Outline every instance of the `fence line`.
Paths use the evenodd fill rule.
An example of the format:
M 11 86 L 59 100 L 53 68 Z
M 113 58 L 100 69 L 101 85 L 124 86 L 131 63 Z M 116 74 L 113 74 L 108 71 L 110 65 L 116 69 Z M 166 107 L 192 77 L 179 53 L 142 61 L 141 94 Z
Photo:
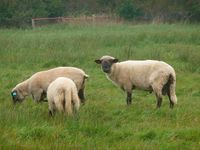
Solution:
M 103 15 L 101 16 L 91 15 L 93 16 L 89 16 L 73 17 L 60 17 L 44 18 L 32 18 L 31 20 L 33 29 L 34 28 L 39 26 L 43 26 L 46 25 L 59 23 L 76 24 L 86 23 L 89 24 L 103 23 L 114 22 L 116 23 L 121 22 L 121 19 L 116 17 L 111 16 L 107 16 Z

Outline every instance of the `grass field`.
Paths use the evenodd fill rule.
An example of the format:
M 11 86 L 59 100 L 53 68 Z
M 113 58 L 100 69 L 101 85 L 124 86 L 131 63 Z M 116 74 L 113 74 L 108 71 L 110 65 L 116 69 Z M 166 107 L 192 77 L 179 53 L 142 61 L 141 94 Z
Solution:
M 147 25 L 111 25 L 93 26 L 88 26 L 62 25 L 23 30 L 17 29 L 0 29 L 0 135 L 0 149 L 20 149 L 40 149 L 44 150 L 49 149 L 97 149 L 101 150 L 105 149 L 122 150 L 131 149 L 142 149 L 153 150 L 160 149 L 164 150 L 173 149 L 178 149 L 182 150 L 187 149 L 199 149 L 200 145 L 200 25 L 165 24 L 155 25 L 151 24 Z M 57 114 L 55 118 L 48 117 L 48 107 L 47 103 L 36 104 L 29 96 L 22 104 L 13 106 L 10 94 L 11 89 L 18 83 L 29 77 L 36 72 L 59 66 L 75 66 L 83 69 L 90 77 L 86 84 L 86 104 L 80 108 L 79 114 L 73 118 L 67 117 Z M 125 99 L 126 95 L 118 88 L 108 81 L 98 65 L 94 64 L 94 60 L 105 54 L 115 56 L 120 60 L 135 59 L 152 59 L 163 60 L 170 64 L 175 68 L 177 75 L 177 90 L 178 103 L 173 110 L 169 108 L 169 102 L 166 96 L 160 109 L 156 109 L 156 103 L 155 96 L 147 92 L 139 91 L 134 91 L 134 98 L 131 106 L 127 108 Z

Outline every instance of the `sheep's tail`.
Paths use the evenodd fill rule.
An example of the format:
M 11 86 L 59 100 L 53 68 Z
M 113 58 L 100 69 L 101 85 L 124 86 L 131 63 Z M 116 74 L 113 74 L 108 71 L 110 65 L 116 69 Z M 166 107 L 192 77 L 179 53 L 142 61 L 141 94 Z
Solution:
M 170 74 L 169 79 L 170 82 L 169 87 L 169 93 L 171 100 L 174 104 L 177 104 L 177 99 L 175 91 L 176 83 L 176 78 L 175 74 L 171 75 L 173 74 Z
M 69 92 L 65 91 L 64 98 L 65 96 L 64 102 L 65 100 L 64 106 L 65 104 L 65 111 L 68 115 L 72 115 L 73 114 L 72 105 L 72 97 L 71 92 Z

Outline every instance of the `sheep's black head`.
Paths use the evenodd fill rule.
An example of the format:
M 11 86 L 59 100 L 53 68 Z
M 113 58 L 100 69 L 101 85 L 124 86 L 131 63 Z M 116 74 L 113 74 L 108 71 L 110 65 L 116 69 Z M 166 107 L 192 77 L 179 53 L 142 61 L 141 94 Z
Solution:
M 11 93 L 12 99 L 14 104 L 16 104 L 16 102 L 22 102 L 24 98 L 20 93 L 19 91 L 15 90 L 14 89 Z
M 18 98 L 17 91 L 16 90 L 11 92 L 12 99 L 14 104 L 18 101 L 18 100 L 17 96 Z
M 114 63 L 118 62 L 118 59 L 115 58 L 110 56 L 104 56 L 100 59 L 98 59 L 94 61 L 98 64 L 102 64 L 101 65 L 103 72 L 108 73 L 109 73 L 111 72 L 111 68 Z

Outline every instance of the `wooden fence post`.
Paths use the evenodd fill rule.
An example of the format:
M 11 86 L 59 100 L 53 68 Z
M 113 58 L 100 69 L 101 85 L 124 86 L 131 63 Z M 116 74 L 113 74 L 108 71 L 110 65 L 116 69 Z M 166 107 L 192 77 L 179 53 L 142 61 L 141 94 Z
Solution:
M 32 20 L 32 28 L 35 28 L 35 20 L 34 19 L 30 19 Z
M 96 17 L 94 13 L 92 16 L 92 19 L 93 24 L 94 26 L 95 22 Z

